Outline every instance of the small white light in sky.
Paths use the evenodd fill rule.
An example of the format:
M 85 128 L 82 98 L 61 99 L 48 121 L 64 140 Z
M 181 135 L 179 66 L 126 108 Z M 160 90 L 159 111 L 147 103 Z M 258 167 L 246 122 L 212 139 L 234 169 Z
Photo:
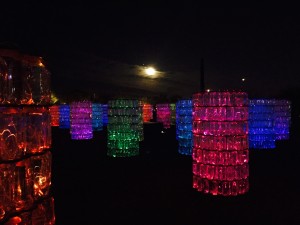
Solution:
M 205 90 L 208 92 L 210 92 L 210 89 Z
M 155 75 L 156 71 L 153 67 L 149 67 L 145 69 L 146 74 L 149 75 Z
M 243 83 L 245 80 L 245 78 L 242 78 Z

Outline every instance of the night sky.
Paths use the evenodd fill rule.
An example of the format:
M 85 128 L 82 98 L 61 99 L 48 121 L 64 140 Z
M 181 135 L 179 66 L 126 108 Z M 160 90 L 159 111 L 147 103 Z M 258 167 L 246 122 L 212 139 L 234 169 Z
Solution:
M 166 5 L 139 3 L 99 3 L 95 5 L 83 0 L 82 3 L 62 4 L 47 3 L 33 4 L 22 2 L 1 7 L 1 16 L 0 41 L 2 45 L 12 45 L 27 53 L 43 57 L 52 75 L 52 91 L 60 97 L 80 95 L 112 96 L 123 95 L 150 96 L 170 96 L 189 97 L 200 90 L 200 61 L 204 59 L 205 88 L 217 91 L 222 90 L 243 90 L 248 92 L 250 98 L 284 97 L 289 93 L 294 93 L 300 90 L 299 62 L 300 58 L 300 18 L 289 13 L 267 12 L 263 10 L 240 8 L 223 9 L 219 8 L 202 8 L 196 5 Z M 147 65 L 153 65 L 159 72 L 158 77 L 152 78 L 143 75 L 142 70 Z

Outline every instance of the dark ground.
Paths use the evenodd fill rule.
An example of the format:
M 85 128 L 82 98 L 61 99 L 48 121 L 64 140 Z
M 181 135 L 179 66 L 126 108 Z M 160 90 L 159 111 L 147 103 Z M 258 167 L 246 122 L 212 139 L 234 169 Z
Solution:
M 106 155 L 107 132 L 105 127 L 103 131 L 94 132 L 94 138 L 90 140 L 71 140 L 68 129 L 52 128 L 52 153 L 53 157 L 52 178 L 52 189 L 55 202 L 56 225 L 86 225 L 137 224 L 141 225 L 154 224 L 179 225 L 197 224 L 201 225 L 242 224 L 300 225 L 300 187 L 299 180 L 300 164 L 299 131 L 299 118 L 295 118 L 292 123 L 289 140 L 276 142 L 276 149 L 257 150 L 250 149 L 250 158 L 249 162 L 250 170 L 250 189 L 248 193 L 233 197 L 212 196 L 198 192 L 192 188 L 192 157 L 180 155 L 177 151 L 177 142 L 175 136 L 175 125 L 161 134 L 161 124 L 144 124 L 144 141 L 140 142 L 140 156 L 128 158 L 111 158 Z

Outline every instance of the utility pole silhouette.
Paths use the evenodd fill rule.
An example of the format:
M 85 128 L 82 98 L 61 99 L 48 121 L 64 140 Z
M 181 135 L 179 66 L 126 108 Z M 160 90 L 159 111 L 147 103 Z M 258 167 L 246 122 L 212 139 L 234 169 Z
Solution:
M 203 92 L 205 91 L 205 85 L 204 81 L 205 83 L 204 76 L 204 61 L 202 57 L 200 67 L 200 91 Z

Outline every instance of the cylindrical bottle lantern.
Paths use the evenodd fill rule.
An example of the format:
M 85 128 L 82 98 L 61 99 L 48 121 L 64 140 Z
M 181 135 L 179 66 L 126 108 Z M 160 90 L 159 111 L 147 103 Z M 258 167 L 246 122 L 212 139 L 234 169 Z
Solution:
M 54 127 L 59 127 L 60 118 L 59 113 L 59 105 L 53 105 L 49 107 L 51 119 L 51 126 Z
M 169 104 L 170 110 L 170 121 L 171 125 L 176 125 L 176 103 L 171 103 Z
M 34 200 L 38 200 L 48 196 L 50 194 L 51 178 L 52 155 L 50 151 L 48 151 L 44 154 L 40 155 L 35 155 L 30 158 L 30 170 L 32 173 L 33 192 L 33 196 Z
M 108 105 L 106 104 L 102 104 L 102 108 L 103 120 L 103 126 L 107 126 L 108 122 Z
M 139 155 L 140 128 L 140 122 L 142 121 L 142 117 L 140 103 L 138 100 L 132 99 L 118 99 L 116 100 L 110 100 L 108 103 L 108 123 L 107 127 L 108 135 L 108 139 L 107 148 L 108 146 L 107 154 L 108 156 L 117 157 L 127 157 Z
M 193 142 L 192 123 L 192 109 L 193 111 L 192 103 L 192 99 L 187 99 L 185 100 L 179 100 L 176 105 L 176 138 L 178 141 L 178 151 L 180 154 L 187 155 L 192 155 Z
M 288 140 L 289 138 L 290 129 L 291 121 L 291 102 L 288 100 L 275 100 L 275 106 L 274 111 L 275 121 L 274 121 L 276 140 Z
M 72 102 L 70 105 L 70 129 L 71 139 L 78 140 L 91 139 L 93 138 L 92 121 L 92 102 L 88 101 L 80 101 L 78 102 Z
M 161 122 L 162 123 L 164 128 L 170 128 L 171 126 L 171 112 L 170 105 L 166 103 L 167 104 L 158 104 L 156 105 L 157 117 L 157 122 Z
M 41 57 L 30 56 L 25 54 L 22 58 L 22 79 L 23 77 L 22 86 L 22 104 L 28 104 L 45 105 L 50 104 L 51 96 L 50 82 L 50 78 L 51 74 L 46 68 Z
M 271 99 L 251 99 L 249 102 L 249 147 L 253 149 L 271 149 L 276 147 L 275 142 L 276 135 L 275 134 L 274 119 L 274 115 L 275 100 Z
M 142 111 L 143 115 L 143 122 L 150 122 L 153 118 L 153 106 L 151 104 L 145 103 L 144 102 Z
M 103 130 L 103 118 L 102 105 L 99 103 L 92 103 L 92 127 L 93 131 L 99 131 Z
M 59 128 L 64 129 L 70 129 L 70 105 L 68 104 L 60 104 L 59 107 Z
M 22 109 L 15 107 L 0 107 L 0 161 L 13 160 L 20 159 L 24 154 L 26 140 L 25 139 L 25 135 L 26 129 L 25 119 L 22 115 Z
M 246 193 L 249 189 L 249 169 L 248 165 L 249 155 L 248 132 L 248 95 L 243 92 L 201 92 L 193 95 L 193 150 L 192 154 L 193 160 L 193 188 L 199 191 L 207 194 L 227 196 L 233 196 Z
M 26 148 L 26 154 L 30 154 L 39 153 L 47 149 L 51 148 L 52 140 L 51 128 L 50 121 L 51 121 L 50 114 L 48 108 L 44 107 L 37 107 L 29 106 L 23 108 L 22 113 L 23 116 L 26 120 L 26 128 L 24 127 L 25 132 Z
M 6 104 L 19 104 L 21 103 L 22 93 L 22 84 L 21 61 L 21 56 L 19 52 L 15 50 L 12 50 L 6 49 L 4 50 L 0 50 L 1 63 L 1 67 L 0 72 L 2 76 L 0 79 L 1 88 L 2 94 L 2 99 L 1 103 Z

